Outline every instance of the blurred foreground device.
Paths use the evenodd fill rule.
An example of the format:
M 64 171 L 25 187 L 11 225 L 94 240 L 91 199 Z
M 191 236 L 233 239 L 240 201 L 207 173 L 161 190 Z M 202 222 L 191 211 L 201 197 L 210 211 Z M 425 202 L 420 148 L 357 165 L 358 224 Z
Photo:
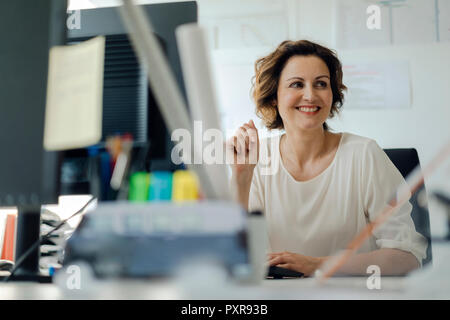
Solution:
M 45 152 L 43 145 L 49 51 L 50 47 L 65 44 L 67 2 L 62 0 L 43 0 L 37 1 L 16 0 L 12 1 L 0 1 L 0 36 L 3 42 L 0 49 L 0 97 L 1 105 L 0 128 L 0 144 L 3 151 L 0 160 L 0 206 L 18 206 L 15 259 L 19 259 L 39 238 L 40 224 L 40 208 L 42 204 L 57 204 L 59 192 L 59 154 L 55 152 Z M 38 273 L 39 248 L 37 248 L 16 272 L 17 278 L 33 280 L 39 278 Z
M 251 271 L 248 255 L 247 242 L 247 226 L 246 213 L 239 205 L 228 202 L 208 201 L 210 202 L 187 202 L 180 204 L 165 202 L 134 204 L 126 202 L 101 203 L 95 211 L 85 214 L 79 226 L 67 243 L 64 261 L 65 267 L 82 262 L 89 264 L 96 276 L 100 278 L 113 277 L 140 278 L 173 276 L 185 266 L 201 262 L 211 262 L 221 265 L 233 277 L 246 277 Z
M 147 170 L 175 170 L 176 166 L 171 161 L 170 155 L 173 144 L 156 102 L 152 91 L 149 86 L 146 72 L 136 57 L 125 28 L 119 16 L 117 7 L 80 10 L 81 28 L 69 30 L 67 44 L 73 44 L 78 43 L 99 35 L 105 35 L 104 86 L 103 92 L 102 147 L 107 137 L 117 134 L 132 134 L 134 142 L 134 158 L 148 147 L 147 156 L 142 160 L 146 162 L 141 165 Z M 197 5 L 195 1 L 171 3 L 151 4 L 142 6 L 146 14 L 152 21 L 154 28 L 154 32 L 164 51 L 181 92 L 186 95 L 175 34 L 175 29 L 182 24 L 193 23 L 197 22 Z M 91 172 L 88 149 L 76 149 L 63 152 L 63 162 L 61 170 L 61 194 L 86 194 L 90 193 Z

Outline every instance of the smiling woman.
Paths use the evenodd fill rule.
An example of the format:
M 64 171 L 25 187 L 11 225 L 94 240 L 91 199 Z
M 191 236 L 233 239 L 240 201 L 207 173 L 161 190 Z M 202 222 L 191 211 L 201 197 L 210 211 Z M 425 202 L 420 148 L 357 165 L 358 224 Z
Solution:
M 342 82 L 342 66 L 334 52 L 317 44 L 303 40 L 299 41 L 283 41 L 274 52 L 256 61 L 253 93 L 257 113 L 269 129 L 284 129 L 285 133 L 259 141 L 257 130 L 253 122 L 243 124 L 229 141 L 229 146 L 235 150 L 235 159 L 239 157 L 247 161 L 236 161 L 232 165 L 233 178 L 236 183 L 238 201 L 249 211 L 260 210 L 264 212 L 267 225 L 269 244 L 269 264 L 287 268 L 311 275 L 332 256 L 345 249 L 352 239 L 380 214 L 381 210 L 388 204 L 398 187 L 405 184 L 405 180 L 384 152 L 374 140 L 349 133 L 333 133 L 325 122 L 337 113 L 343 104 L 345 86 Z M 339 271 L 344 274 L 365 274 L 369 266 L 378 265 L 382 274 L 396 275 L 405 274 L 420 266 L 425 257 L 427 244 L 425 238 L 416 231 L 411 216 L 411 204 L 407 202 L 395 211 L 391 219 L 373 231 L 371 237 Z M 259 156 L 252 163 L 250 155 L 256 151 Z
M 258 59 L 255 64 L 255 75 L 253 79 L 253 95 L 256 105 L 257 113 L 263 120 L 269 129 L 284 129 L 284 124 L 277 106 L 277 100 L 280 83 L 283 88 L 286 84 L 281 83 L 283 80 L 288 81 L 291 88 L 301 88 L 305 86 L 305 80 L 300 77 L 296 76 L 294 71 L 286 74 L 285 67 L 288 64 L 298 64 L 290 60 L 291 56 L 295 60 L 301 60 L 298 58 L 311 58 L 317 60 L 322 64 L 321 68 L 324 74 L 317 77 L 315 87 L 328 86 L 327 90 L 332 96 L 331 106 L 328 114 L 328 118 L 332 118 L 339 110 L 343 103 L 344 97 L 343 91 L 347 89 L 342 82 L 343 75 L 341 64 L 336 55 L 329 49 L 306 40 L 298 41 L 285 41 L 280 44 L 274 52 L 265 57 Z M 281 79 L 282 71 L 285 71 L 284 76 L 293 75 L 288 79 Z M 324 121 L 323 128 L 327 131 L 328 125 Z

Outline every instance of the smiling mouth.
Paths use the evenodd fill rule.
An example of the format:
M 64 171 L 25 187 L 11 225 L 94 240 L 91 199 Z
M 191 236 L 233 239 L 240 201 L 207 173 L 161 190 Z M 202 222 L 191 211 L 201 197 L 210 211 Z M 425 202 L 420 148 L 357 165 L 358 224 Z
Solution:
M 295 109 L 303 113 L 310 114 L 314 114 L 318 113 L 321 108 L 318 106 L 298 106 L 300 107 L 295 107 Z

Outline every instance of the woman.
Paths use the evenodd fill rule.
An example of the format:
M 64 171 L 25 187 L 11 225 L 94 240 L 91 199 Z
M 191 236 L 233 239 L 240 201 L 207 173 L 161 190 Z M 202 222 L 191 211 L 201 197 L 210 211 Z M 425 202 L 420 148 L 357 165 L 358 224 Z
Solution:
M 236 159 L 232 166 L 239 202 L 249 210 L 263 209 L 267 223 L 270 249 L 269 264 L 302 272 L 308 276 L 312 275 L 330 256 L 347 247 L 348 243 L 376 216 L 389 201 L 398 186 L 405 182 L 402 176 L 383 151 L 373 140 L 348 133 L 332 133 L 325 122 L 337 113 L 343 102 L 342 66 L 335 54 L 329 49 L 314 43 L 303 41 L 283 41 L 273 53 L 256 61 L 253 94 L 258 115 L 269 129 L 285 129 L 285 134 L 259 141 L 256 127 L 252 121 L 241 126 L 230 141 Z M 345 274 L 365 275 L 369 265 L 378 265 L 383 275 L 403 275 L 419 267 L 426 255 L 426 239 L 416 232 L 410 213 L 413 206 L 407 201 L 386 223 L 375 230 L 372 236 L 338 272 Z M 255 151 L 258 156 L 251 160 Z

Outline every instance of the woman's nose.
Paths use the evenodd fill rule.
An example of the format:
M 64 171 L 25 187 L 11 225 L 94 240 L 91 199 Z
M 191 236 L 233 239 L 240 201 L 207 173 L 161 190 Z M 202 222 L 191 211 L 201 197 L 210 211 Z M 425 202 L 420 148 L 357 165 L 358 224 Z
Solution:
M 313 86 L 307 85 L 304 88 L 303 92 L 303 96 L 304 100 L 308 101 L 312 101 L 314 97 L 314 91 L 312 87 Z

